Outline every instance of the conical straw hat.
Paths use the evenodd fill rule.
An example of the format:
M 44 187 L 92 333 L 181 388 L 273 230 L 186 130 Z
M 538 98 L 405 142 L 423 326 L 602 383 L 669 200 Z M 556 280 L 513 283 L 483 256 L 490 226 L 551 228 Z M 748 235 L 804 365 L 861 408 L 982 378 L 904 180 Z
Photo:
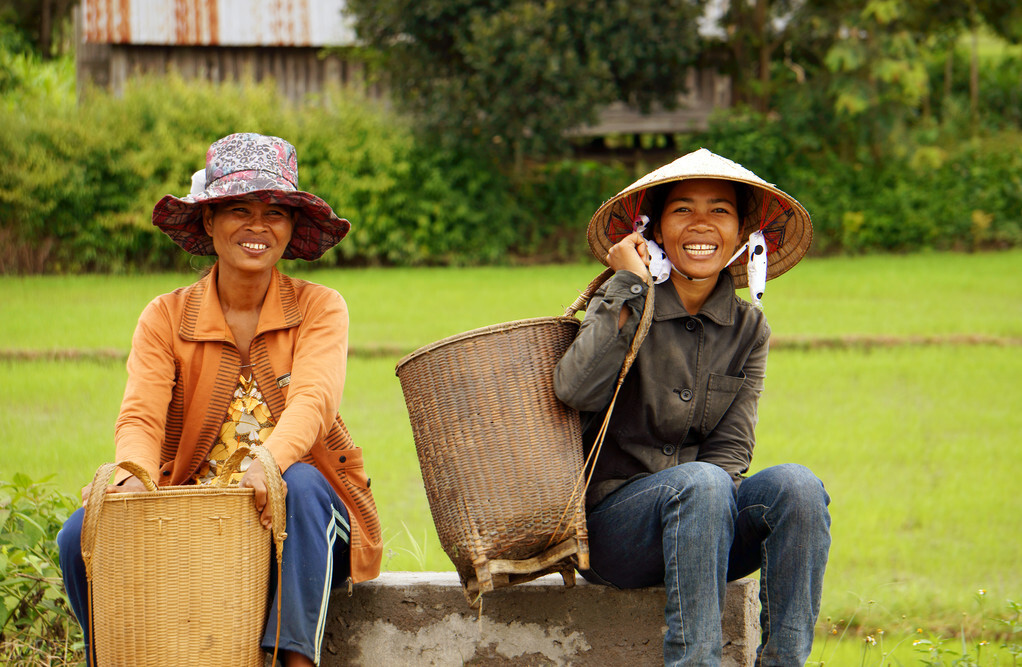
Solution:
M 767 243 L 769 260 L 767 276 L 768 280 L 783 274 L 801 260 L 811 244 L 812 226 L 809 213 L 797 200 L 740 165 L 703 147 L 645 175 L 603 204 L 592 217 L 587 230 L 589 246 L 594 256 L 606 266 L 608 252 L 614 244 L 633 230 L 633 218 L 640 213 L 655 218 L 650 209 L 651 198 L 646 190 L 657 185 L 691 179 L 722 179 L 749 185 L 752 195 L 744 221 L 742 244 L 753 230 L 762 229 Z M 746 287 L 748 283 L 746 268 L 748 257 L 744 254 L 728 267 L 736 287 Z

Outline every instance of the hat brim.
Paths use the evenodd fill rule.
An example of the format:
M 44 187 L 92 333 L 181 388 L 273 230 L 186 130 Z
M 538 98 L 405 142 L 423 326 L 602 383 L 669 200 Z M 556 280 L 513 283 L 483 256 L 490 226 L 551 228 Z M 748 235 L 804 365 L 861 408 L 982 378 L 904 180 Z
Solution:
M 812 225 L 809 213 L 797 200 L 738 164 L 716 155 L 705 149 L 700 149 L 654 171 L 640 179 L 603 204 L 590 220 L 587 231 L 588 242 L 593 255 L 606 266 L 609 249 L 632 230 L 632 219 L 638 212 L 654 218 L 650 209 L 651 196 L 643 196 L 637 211 L 635 206 L 643 191 L 660 185 L 694 179 L 710 179 L 725 180 L 748 185 L 752 194 L 743 224 L 743 244 L 753 230 L 762 229 L 768 245 L 768 280 L 783 274 L 799 262 L 808 250 L 812 239 Z M 743 254 L 728 269 L 737 288 L 747 287 L 747 255 Z
M 295 215 L 292 237 L 282 256 L 286 259 L 316 260 L 343 238 L 351 228 L 348 220 L 338 217 L 327 203 L 313 194 L 302 191 L 285 191 L 273 189 L 263 189 L 244 192 L 209 196 L 204 193 L 179 198 L 172 195 L 166 195 L 154 206 L 152 223 L 188 252 L 195 255 L 216 255 L 212 239 L 205 231 L 202 220 L 202 206 L 208 204 L 214 204 L 230 200 L 253 197 L 263 202 L 294 207 Z

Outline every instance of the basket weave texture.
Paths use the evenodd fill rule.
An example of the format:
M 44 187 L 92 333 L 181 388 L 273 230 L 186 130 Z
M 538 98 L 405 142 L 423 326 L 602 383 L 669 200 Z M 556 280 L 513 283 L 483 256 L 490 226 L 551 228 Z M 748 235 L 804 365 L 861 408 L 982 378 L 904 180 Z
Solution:
M 473 579 L 488 560 L 525 560 L 568 538 L 575 538 L 588 557 L 584 511 L 578 484 L 583 464 L 579 414 L 555 398 L 552 381 L 554 368 L 575 337 L 580 322 L 573 317 L 545 317 L 494 325 L 457 335 L 421 348 L 399 362 L 397 369 L 406 402 L 430 508 L 442 547 L 452 560 L 464 584 Z
M 93 641 L 97 665 L 263 665 L 264 657 L 260 644 L 266 620 L 273 541 L 270 531 L 262 528 L 250 488 L 197 486 L 168 487 L 157 491 L 143 468 L 127 463 L 101 466 L 95 479 L 83 529 L 83 552 L 91 585 Z M 145 482 L 149 492 L 105 494 L 103 487 L 116 466 L 126 468 Z M 283 495 L 271 479 L 270 490 L 275 518 L 284 516 Z

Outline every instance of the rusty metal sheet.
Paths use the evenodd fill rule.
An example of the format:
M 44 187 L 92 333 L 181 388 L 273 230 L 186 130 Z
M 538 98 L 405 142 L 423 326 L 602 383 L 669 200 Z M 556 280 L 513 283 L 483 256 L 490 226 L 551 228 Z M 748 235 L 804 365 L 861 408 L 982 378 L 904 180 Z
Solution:
M 86 42 L 132 44 L 254 46 L 314 46 L 351 45 L 355 43 L 355 36 L 349 20 L 343 15 L 345 0 L 82 0 L 83 34 Z

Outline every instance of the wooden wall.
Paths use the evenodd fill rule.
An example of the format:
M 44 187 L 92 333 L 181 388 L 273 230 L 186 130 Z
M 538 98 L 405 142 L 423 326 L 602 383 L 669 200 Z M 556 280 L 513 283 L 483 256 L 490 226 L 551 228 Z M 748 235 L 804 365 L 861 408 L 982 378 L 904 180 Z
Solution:
M 76 20 L 78 93 L 91 84 L 120 94 L 131 77 L 138 74 L 164 74 L 174 71 L 187 78 L 198 78 L 217 82 L 236 81 L 246 77 L 259 81 L 269 78 L 275 80 L 282 95 L 297 103 L 331 85 L 356 88 L 369 97 L 387 102 L 385 86 L 367 80 L 363 63 L 343 58 L 344 48 L 333 49 L 329 54 L 319 47 L 284 46 L 181 46 L 92 43 L 82 40 L 80 22 Z M 614 103 L 602 110 L 596 125 L 575 129 L 571 135 L 598 137 L 616 134 L 671 134 L 705 129 L 713 109 L 731 106 L 731 87 L 729 78 L 709 69 L 688 71 L 687 76 L 688 92 L 679 97 L 677 108 L 672 110 L 655 109 L 645 115 L 625 103 Z
M 697 70 L 693 68 L 686 73 L 686 93 L 679 96 L 677 108 L 669 110 L 655 108 L 643 115 L 634 107 L 621 102 L 615 102 L 601 110 L 596 124 L 574 130 L 571 134 L 579 136 L 604 136 L 616 134 L 670 134 L 706 130 L 710 113 L 717 108 L 725 108 L 731 105 L 731 87 L 730 78 L 710 69 Z
M 359 87 L 370 97 L 382 98 L 380 86 L 367 82 L 363 64 L 345 59 L 336 53 L 326 54 L 318 47 L 226 47 L 204 46 L 164 46 L 79 43 L 78 62 L 78 86 L 80 91 L 87 85 L 96 85 L 119 95 L 130 77 L 140 74 L 166 74 L 173 71 L 186 78 L 204 79 L 215 82 L 229 82 L 249 78 L 259 81 L 270 78 L 275 80 L 282 95 L 295 102 L 301 102 L 307 95 L 318 93 L 330 84 Z

